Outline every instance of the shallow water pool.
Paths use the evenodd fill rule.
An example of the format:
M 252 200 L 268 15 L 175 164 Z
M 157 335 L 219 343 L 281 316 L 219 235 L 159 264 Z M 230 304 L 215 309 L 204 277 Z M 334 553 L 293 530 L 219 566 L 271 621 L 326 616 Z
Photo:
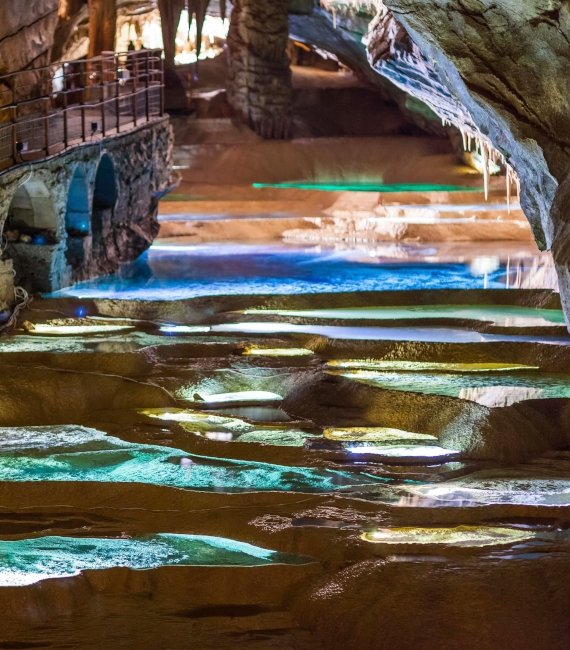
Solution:
M 167 300 L 220 295 L 289 294 L 428 289 L 462 289 L 505 288 L 507 264 L 498 261 L 488 273 L 482 274 L 473 270 L 469 261 L 439 262 L 437 255 L 416 259 L 413 253 L 401 260 L 390 260 L 355 256 L 349 251 L 338 251 L 325 247 L 305 248 L 288 246 L 284 244 L 245 244 L 227 243 L 178 245 L 158 242 L 134 262 L 124 266 L 118 274 L 81 283 L 53 295 L 89 298 Z
M 179 449 L 164 446 L 130 443 L 91 428 L 70 425 L 49 427 L 0 428 L 0 481 L 42 481 L 128 483 L 138 483 L 194 490 L 223 492 L 260 491 L 326 492 L 373 484 L 381 480 L 360 472 L 349 472 L 284 466 L 275 464 L 212 457 L 186 453 Z
M 559 374 L 545 374 L 533 372 L 518 372 L 511 374 L 507 372 L 490 373 L 428 373 L 402 372 L 385 372 L 370 370 L 345 370 L 334 373 L 384 389 L 408 392 L 414 392 L 458 398 L 476 402 L 489 407 L 507 406 L 517 402 L 532 399 L 557 398 L 570 398 L 570 376 Z
M 76 576 L 83 570 L 96 570 L 125 567 L 137 570 L 171 566 L 262 566 L 272 564 L 301 564 L 310 561 L 297 556 L 276 552 L 234 540 L 210 536 L 171 534 L 158 534 L 139 538 L 80 538 L 53 536 L 0 542 L 0 587 L 29 585 L 46 579 Z

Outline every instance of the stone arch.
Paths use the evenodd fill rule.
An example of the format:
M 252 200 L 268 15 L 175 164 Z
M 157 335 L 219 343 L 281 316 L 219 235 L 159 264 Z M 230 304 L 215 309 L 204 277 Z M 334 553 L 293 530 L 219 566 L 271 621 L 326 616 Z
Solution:
M 90 231 L 90 216 L 89 193 L 86 172 L 84 166 L 78 165 L 75 169 L 68 191 L 67 197 L 65 219 L 65 226 L 67 238 L 66 259 L 73 269 L 77 269 L 84 263 L 86 256 L 86 238 Z
M 111 222 L 118 196 L 117 180 L 114 163 L 111 158 L 107 153 L 103 153 L 100 159 L 97 169 L 95 179 L 93 197 L 92 226 L 94 245 L 101 244 L 104 239 L 104 233 L 110 229 Z
M 58 222 L 57 214 L 49 190 L 43 181 L 32 177 L 18 188 L 14 194 L 9 208 L 5 231 L 19 231 L 22 235 L 36 236 L 44 231 L 57 232 Z
M 52 264 L 54 255 L 57 248 L 58 215 L 48 188 L 42 180 L 31 176 L 28 180 L 19 186 L 12 197 L 3 231 L 7 241 L 6 255 L 13 260 L 17 283 L 32 291 L 49 291 L 51 287 Z

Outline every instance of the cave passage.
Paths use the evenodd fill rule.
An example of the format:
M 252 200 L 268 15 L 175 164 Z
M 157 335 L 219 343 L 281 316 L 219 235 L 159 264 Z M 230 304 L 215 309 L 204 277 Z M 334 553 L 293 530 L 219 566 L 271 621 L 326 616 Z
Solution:
M 561 1 L 461 0 L 235 0 L 143 1 L 75 0 L 27 3 L 5 0 L 0 5 L 0 483 L 0 648 L 69 648 L 249 650 L 563 650 L 570 646 L 570 335 L 568 331 L 568 78 L 570 9 Z

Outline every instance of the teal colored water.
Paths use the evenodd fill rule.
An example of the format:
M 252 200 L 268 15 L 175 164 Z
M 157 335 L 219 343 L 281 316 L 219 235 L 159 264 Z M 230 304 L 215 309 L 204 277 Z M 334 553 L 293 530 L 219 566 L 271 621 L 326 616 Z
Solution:
M 298 181 L 296 182 L 270 183 L 253 183 L 252 186 L 257 189 L 269 188 L 278 189 L 292 189 L 334 192 L 345 192 L 349 191 L 358 192 L 377 192 L 382 193 L 407 192 L 481 192 L 481 188 L 477 187 L 464 186 L 444 184 L 410 183 L 388 184 L 379 183 L 345 182 L 308 182 Z
M 366 370 L 355 370 L 353 371 L 342 371 L 342 376 L 357 380 L 381 388 L 390 390 L 414 392 L 460 398 L 470 400 L 489 406 L 502 406 L 529 399 L 558 398 L 570 398 L 570 375 L 546 374 L 534 372 L 523 372 L 509 373 L 505 372 L 489 373 L 424 373 L 402 372 L 382 372 Z
M 538 326 L 563 325 L 565 321 L 562 310 L 550 309 L 540 309 L 508 305 L 425 305 L 396 307 L 392 306 L 352 308 L 341 308 L 306 310 L 271 310 L 255 309 L 245 310 L 245 314 L 268 315 L 277 315 L 287 317 L 298 317 L 314 319 L 363 320 L 446 319 L 463 319 L 483 321 L 488 321 L 498 325 L 510 327 L 515 326 Z
M 170 566 L 262 566 L 272 564 L 306 564 L 310 559 L 276 552 L 230 539 L 207 536 L 172 534 L 157 534 L 138 538 L 77 538 L 54 536 L 0 542 L 0 587 L 31 584 L 50 578 L 74 576 L 85 570 L 95 570 L 125 567 L 139 570 Z
M 328 492 L 376 483 L 381 480 L 360 473 L 283 466 L 274 464 L 218 458 L 189 454 L 179 449 L 153 445 L 129 443 L 96 430 L 77 426 L 9 428 L 0 429 L 0 481 L 59 481 L 125 483 L 142 483 L 194 490 L 231 492 L 240 491 L 275 491 Z

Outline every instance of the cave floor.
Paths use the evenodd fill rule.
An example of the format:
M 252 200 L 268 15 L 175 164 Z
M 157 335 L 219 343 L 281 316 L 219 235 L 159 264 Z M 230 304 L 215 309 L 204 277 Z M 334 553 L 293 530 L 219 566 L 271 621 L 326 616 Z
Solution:
M 570 562 L 570 345 L 557 295 L 548 284 L 547 262 L 527 242 L 313 246 L 273 242 L 221 244 L 165 239 L 118 276 L 85 283 L 30 304 L 22 328 L 0 341 L 0 495 L 0 647 L 11 648 L 437 648 L 564 648 L 570 631 L 566 608 Z

